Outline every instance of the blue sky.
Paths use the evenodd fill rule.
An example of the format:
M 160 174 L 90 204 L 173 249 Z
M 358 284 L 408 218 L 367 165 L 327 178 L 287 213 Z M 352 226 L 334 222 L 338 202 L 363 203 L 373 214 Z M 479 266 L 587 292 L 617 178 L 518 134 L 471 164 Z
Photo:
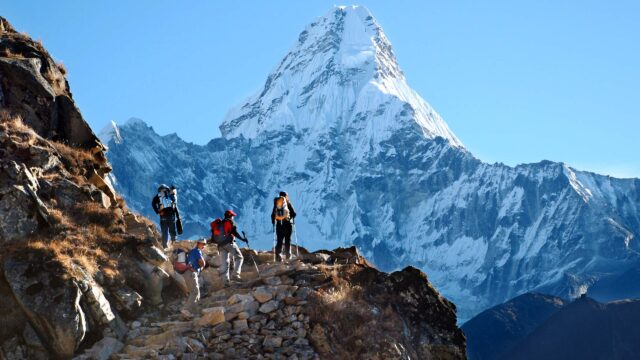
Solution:
M 543 160 L 564 161 L 576 167 L 622 177 L 640 177 L 640 157 L 638 149 L 640 130 L 640 1 L 543 0 L 533 1 L 369 1 L 358 2 L 372 11 L 390 39 L 410 85 L 432 104 L 471 152 L 485 161 L 515 164 Z M 176 132 L 183 138 L 200 144 L 220 135 L 217 127 L 228 109 L 261 87 L 269 71 L 284 56 L 306 24 L 330 10 L 335 1 L 171 1 L 167 0 L 41 1 L 2 0 L 0 11 L 16 28 L 42 40 L 54 57 L 66 65 L 73 94 L 87 120 L 98 131 L 110 120 L 121 122 L 133 116 L 146 120 L 161 134 Z

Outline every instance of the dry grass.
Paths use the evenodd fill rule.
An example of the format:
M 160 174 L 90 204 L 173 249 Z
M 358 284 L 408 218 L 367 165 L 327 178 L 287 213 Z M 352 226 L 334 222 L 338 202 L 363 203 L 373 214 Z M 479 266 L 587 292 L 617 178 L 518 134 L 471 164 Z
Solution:
M 89 151 L 79 148 L 72 147 L 60 142 L 51 142 L 51 144 L 58 153 L 69 172 L 77 176 L 83 176 L 87 173 L 87 169 L 92 168 L 94 161 L 93 156 Z M 75 180 L 81 180 L 80 178 Z
M 338 274 L 339 269 L 333 269 L 331 274 L 332 282 L 329 288 L 318 292 L 318 296 L 312 297 L 308 311 L 312 325 L 320 325 L 323 329 L 328 343 L 331 347 L 331 352 L 322 354 L 326 357 L 332 357 L 338 355 L 345 359 L 359 359 L 361 354 L 376 353 L 378 349 L 383 350 L 384 342 L 390 338 L 402 339 L 402 320 L 396 311 L 388 303 L 382 304 L 370 299 L 361 287 L 352 285 Z
M 60 62 L 56 62 L 56 66 L 63 76 L 66 76 L 68 73 L 68 71 L 64 63 Z
M 12 113 L 6 110 L 0 110 L 0 128 L 4 131 L 23 134 L 29 134 L 35 137 L 36 135 L 32 128 L 25 124 L 20 116 Z
M 61 263 L 70 275 L 76 275 L 78 266 L 91 275 L 95 275 L 99 271 L 100 267 L 97 260 L 103 260 L 103 262 L 108 262 L 108 258 L 100 248 L 91 248 L 83 244 L 78 244 L 77 242 L 68 240 L 54 241 L 36 240 L 32 240 L 27 242 L 27 249 L 37 252 L 44 252 Z

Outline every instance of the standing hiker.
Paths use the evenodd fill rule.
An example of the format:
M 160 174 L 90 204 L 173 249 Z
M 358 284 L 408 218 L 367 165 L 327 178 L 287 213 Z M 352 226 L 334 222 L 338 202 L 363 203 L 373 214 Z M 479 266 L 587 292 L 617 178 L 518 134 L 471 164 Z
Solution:
M 282 260 L 281 254 L 284 246 L 284 253 L 287 260 L 291 257 L 291 237 L 293 229 L 292 221 L 294 221 L 296 214 L 294 209 L 287 199 L 288 195 L 285 191 L 280 192 L 280 196 L 274 199 L 274 207 L 271 216 L 272 223 L 274 226 L 277 240 L 275 248 L 276 256 L 276 261 L 281 262 Z
M 198 277 L 199 273 L 205 268 L 205 261 L 202 252 L 206 244 L 206 239 L 198 239 L 196 245 L 196 246 L 186 254 L 186 264 L 188 268 L 182 273 L 183 279 L 184 279 L 189 292 L 189 296 L 184 305 L 182 311 L 181 309 L 182 314 L 189 318 L 197 311 L 196 304 L 200 299 L 200 291 Z
M 172 185 L 170 189 L 167 185 L 162 184 L 158 189 L 158 192 L 152 201 L 153 210 L 160 216 L 160 223 L 162 238 L 162 245 L 165 250 L 168 249 L 171 242 L 176 241 L 176 232 L 177 234 L 176 223 L 178 218 L 177 195 L 177 188 Z
M 223 277 L 225 286 L 229 286 L 231 279 L 236 280 L 241 280 L 241 269 L 244 258 L 235 240 L 236 237 L 248 244 L 248 240 L 238 233 L 236 224 L 233 219 L 237 214 L 231 210 L 227 210 L 224 214 L 224 219 L 216 219 L 211 224 L 212 235 L 211 240 L 217 244 L 223 261 L 220 273 Z M 233 258 L 234 272 L 230 279 L 230 265 L 231 257 Z

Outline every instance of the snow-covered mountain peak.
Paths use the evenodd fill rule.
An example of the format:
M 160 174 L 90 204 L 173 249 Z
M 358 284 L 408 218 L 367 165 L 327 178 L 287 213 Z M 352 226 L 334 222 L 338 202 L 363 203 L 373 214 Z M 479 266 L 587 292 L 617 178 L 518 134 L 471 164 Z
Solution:
M 139 118 L 134 117 L 130 117 L 124 124 L 124 126 L 134 127 L 135 126 L 142 126 L 148 128 L 149 126 L 145 121 Z
M 105 144 L 108 144 L 112 139 L 115 144 L 121 144 L 122 140 L 119 128 L 115 121 L 111 120 L 98 134 L 99 139 Z
M 428 138 L 443 137 L 455 146 L 462 147 L 461 143 L 438 114 L 407 84 L 388 39 L 369 10 L 360 6 L 334 7 L 330 12 L 312 22 L 300 34 L 296 43 L 268 77 L 263 88 L 257 93 L 238 106 L 230 110 L 220 128 L 222 135 L 228 139 L 242 136 L 251 140 L 273 131 L 290 130 L 312 141 L 334 131 L 342 132 L 347 131 L 359 133 L 363 144 L 377 144 L 403 129 L 409 128 L 418 131 Z

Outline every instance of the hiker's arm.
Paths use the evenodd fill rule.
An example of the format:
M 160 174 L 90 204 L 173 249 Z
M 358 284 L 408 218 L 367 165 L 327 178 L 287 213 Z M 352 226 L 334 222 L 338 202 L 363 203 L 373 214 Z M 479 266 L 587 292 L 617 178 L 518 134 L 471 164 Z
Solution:
M 159 214 L 159 198 L 156 196 L 155 196 L 152 201 L 152 207 L 155 213 L 158 214 Z
M 292 206 L 289 202 L 288 204 L 289 210 L 291 219 L 295 219 L 296 215 L 295 208 L 294 210 L 293 204 Z
M 237 228 L 235 225 L 232 230 L 232 234 L 235 235 L 233 236 L 245 242 L 247 242 L 246 238 L 245 238 L 240 234 L 238 233 Z
M 272 225 L 275 224 L 276 218 L 276 210 L 275 205 L 274 207 L 271 214 L 271 219 Z

